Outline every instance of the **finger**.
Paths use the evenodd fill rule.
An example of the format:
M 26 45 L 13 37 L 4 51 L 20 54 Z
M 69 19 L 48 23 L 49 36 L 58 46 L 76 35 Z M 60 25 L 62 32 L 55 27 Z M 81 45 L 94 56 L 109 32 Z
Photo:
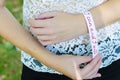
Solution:
M 47 40 L 42 40 L 42 44 L 45 45 L 50 45 L 60 43 L 55 39 L 49 39 Z
M 38 18 L 48 18 L 53 17 L 57 15 L 57 12 L 44 12 L 46 13 L 41 13 L 40 17 L 39 15 Z
M 94 74 L 87 78 L 87 79 L 91 79 L 99 77 L 101 77 L 101 74 L 99 73 L 95 73 L 97 74 Z
M 37 36 L 38 40 L 47 41 L 52 41 L 56 39 L 56 37 L 55 36 L 47 35 L 38 36 L 40 35 Z
M 46 29 L 48 28 L 32 28 L 31 26 L 30 30 L 33 34 L 38 35 L 42 35 L 51 34 L 53 32 L 49 32 L 51 31 Z
M 95 65 L 96 66 L 98 61 L 101 59 L 101 55 L 99 53 L 93 60 L 82 69 L 80 70 L 84 73 L 82 74 L 89 74 L 89 71 L 90 73 L 93 69 L 94 67 L 95 69 Z
M 97 73 L 99 69 L 101 64 L 102 58 L 98 61 L 97 65 L 93 68 L 93 70 L 87 75 L 88 77 L 92 76 L 92 75 Z
M 92 60 L 92 57 L 89 56 L 75 56 L 75 58 L 73 59 L 74 69 L 75 70 L 75 73 L 77 80 L 81 80 L 82 78 L 84 78 L 83 73 L 80 71 L 79 64 L 83 63 L 88 62 Z M 77 61 L 77 62 L 76 62 Z M 77 64 L 76 64 L 77 63 Z
M 28 20 L 28 21 L 31 27 L 42 28 L 47 27 L 48 22 L 46 21 L 48 20 L 39 20 L 32 19 Z
M 52 16 L 48 17 L 44 17 L 40 18 L 38 17 L 34 19 L 36 20 L 43 20 L 55 18 Z
M 39 41 L 43 46 L 50 45 L 54 42 L 47 40 L 39 40 Z
M 79 76 L 82 76 L 84 78 L 84 76 L 85 74 L 84 73 L 80 74 L 82 72 L 80 68 L 81 63 L 87 63 L 87 62 L 90 62 L 92 60 L 92 57 L 91 56 L 81 56 L 79 57 L 79 56 L 75 56 L 79 58 L 76 58 L 77 59 L 76 61 L 77 61 L 78 65 L 77 65 L 77 69 L 76 69 L 77 71 L 76 71 L 76 76 L 77 76 L 77 78 L 81 78 Z M 79 72 L 79 75 L 78 75 Z M 80 80 L 80 79 L 77 79 Z M 78 70 L 77 69 L 78 69 Z

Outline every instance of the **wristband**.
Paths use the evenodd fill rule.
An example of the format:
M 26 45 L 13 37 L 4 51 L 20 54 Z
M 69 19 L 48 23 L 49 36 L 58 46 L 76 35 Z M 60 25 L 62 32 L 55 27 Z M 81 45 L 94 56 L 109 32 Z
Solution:
M 92 48 L 92 53 L 93 59 L 98 53 L 98 45 L 97 36 L 97 32 L 95 28 L 95 26 L 91 13 L 89 11 L 85 11 L 84 13 L 83 11 L 83 14 L 85 18 L 88 28 L 89 32 L 90 40 Z

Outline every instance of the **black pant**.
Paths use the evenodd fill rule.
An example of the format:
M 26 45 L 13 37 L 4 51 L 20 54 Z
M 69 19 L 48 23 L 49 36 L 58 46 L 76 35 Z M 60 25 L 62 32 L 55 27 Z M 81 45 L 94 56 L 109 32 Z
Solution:
M 37 72 L 30 69 L 24 65 L 23 66 L 22 75 L 21 80 L 71 80 L 71 79 L 63 75 L 53 74 L 40 72 Z
M 38 72 L 32 70 L 28 68 L 24 65 L 23 64 L 23 68 L 21 80 L 73 80 L 63 75 L 53 74 L 48 73 Z M 101 69 L 99 71 L 102 75 L 102 77 L 93 79 L 91 80 L 120 80 L 120 60 L 118 60 L 116 61 L 109 66 Z

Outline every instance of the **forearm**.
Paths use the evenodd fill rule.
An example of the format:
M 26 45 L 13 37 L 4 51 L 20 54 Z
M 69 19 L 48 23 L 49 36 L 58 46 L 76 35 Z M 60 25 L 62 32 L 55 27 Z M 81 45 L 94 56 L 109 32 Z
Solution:
M 93 13 L 93 19 L 94 17 L 95 24 L 97 28 L 101 28 L 106 26 L 116 21 L 120 20 L 120 9 L 119 11 L 120 5 L 120 0 L 109 0 L 109 1 L 91 10 L 92 15 Z
M 120 18 L 120 9 L 119 11 L 120 4 L 120 0 L 110 0 L 102 4 L 101 5 L 94 8 L 89 11 L 93 14 L 92 15 L 95 23 L 96 28 L 98 29 L 108 26 L 106 25 L 111 25 L 109 24 L 116 22 L 114 21 L 118 21 Z M 80 34 L 84 34 L 88 32 L 88 31 L 85 19 L 84 19 L 83 15 L 80 14 L 80 18 L 79 16 L 80 19 L 78 20 L 82 22 L 79 22 L 79 24 L 81 27 L 78 27 L 80 28 L 76 30 L 80 30 L 81 28 L 82 27 L 84 28 L 81 30 L 82 31 L 78 33 Z
M 31 35 L 22 27 L 10 13 L 5 7 L 1 7 L 3 8 L 0 8 L 0 35 L 12 43 L 16 46 L 28 53 L 43 63 L 48 66 L 51 66 L 51 62 L 53 65 L 53 63 L 55 59 L 56 56 L 52 54 L 43 47 L 33 39 Z M 53 58 L 54 60 L 52 60 Z

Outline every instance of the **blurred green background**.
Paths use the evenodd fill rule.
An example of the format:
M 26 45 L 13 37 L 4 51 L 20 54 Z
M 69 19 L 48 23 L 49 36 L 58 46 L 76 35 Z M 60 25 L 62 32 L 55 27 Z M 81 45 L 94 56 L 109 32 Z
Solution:
M 15 46 L 14 46 L 10 43 L 1 37 L 0 38 L 0 80 L 20 80 L 21 72 L 22 67 L 20 59 L 20 52 L 16 50 Z M 21 24 L 22 24 L 22 6 L 23 0 L 6 0 L 6 6 L 12 13 Z

